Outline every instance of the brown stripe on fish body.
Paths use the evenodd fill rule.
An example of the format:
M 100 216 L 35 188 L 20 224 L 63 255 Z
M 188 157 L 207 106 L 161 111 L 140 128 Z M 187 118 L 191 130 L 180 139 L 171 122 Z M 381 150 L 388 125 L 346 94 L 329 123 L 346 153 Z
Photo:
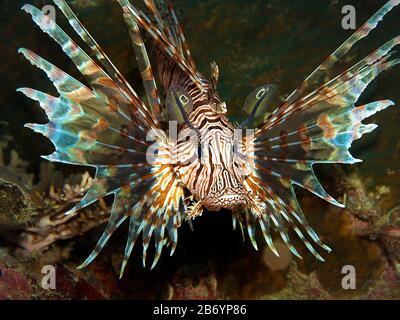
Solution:
M 177 170 L 179 176 L 182 181 L 197 199 L 201 199 L 210 192 L 210 188 L 220 179 L 221 170 L 217 168 L 221 165 L 225 169 L 229 167 L 229 173 L 234 170 L 230 166 L 232 166 L 231 154 L 232 150 L 231 144 L 233 137 L 233 126 L 229 123 L 225 117 L 215 113 L 214 109 L 209 104 L 202 104 L 190 113 L 189 118 L 194 127 L 200 131 L 203 144 L 203 159 L 198 159 L 197 154 L 198 145 L 194 145 L 193 142 L 186 141 L 183 137 L 187 135 L 189 128 L 182 129 L 178 138 L 178 153 L 190 152 L 190 156 L 195 155 L 194 161 L 188 164 L 179 164 Z M 234 186 L 237 184 L 237 177 L 229 178 L 228 176 L 229 181 L 220 181 L 223 185 Z
M 209 87 L 208 83 L 204 78 L 203 90 L 200 90 L 198 86 L 193 82 L 186 72 L 183 71 L 177 63 L 170 58 L 166 56 L 161 51 L 157 49 L 156 54 L 159 78 L 162 85 L 166 94 L 170 88 L 177 85 L 183 88 L 187 91 L 189 95 L 192 100 L 194 108 L 196 108 L 202 104 L 206 104 L 208 100 L 207 92 Z

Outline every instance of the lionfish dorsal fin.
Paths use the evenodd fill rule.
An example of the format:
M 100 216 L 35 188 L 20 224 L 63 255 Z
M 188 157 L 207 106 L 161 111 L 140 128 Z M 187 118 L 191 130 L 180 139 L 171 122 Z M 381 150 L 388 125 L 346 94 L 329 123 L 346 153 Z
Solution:
M 168 1 L 168 10 L 170 17 L 168 25 L 167 23 L 168 19 L 162 19 L 153 1 L 144 1 L 147 7 L 153 20 L 148 17 L 143 11 L 135 7 L 127 0 L 118 0 L 126 15 L 130 15 L 137 23 L 142 28 L 150 35 L 156 45 L 162 52 L 176 63 L 179 67 L 202 92 L 208 89 L 208 84 L 197 70 L 184 36 L 171 3 Z

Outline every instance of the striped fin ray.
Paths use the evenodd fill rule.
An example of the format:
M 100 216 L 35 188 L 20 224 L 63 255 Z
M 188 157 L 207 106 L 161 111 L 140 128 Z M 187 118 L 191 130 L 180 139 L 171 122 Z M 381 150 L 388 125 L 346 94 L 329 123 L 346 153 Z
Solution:
M 350 164 L 362 161 L 353 157 L 349 150 L 353 141 L 374 130 L 378 126 L 374 124 L 363 124 L 363 120 L 395 104 L 389 100 L 381 100 L 355 106 L 361 95 L 371 82 L 381 73 L 399 64 L 400 59 L 394 57 L 393 48 L 400 44 L 400 36 L 389 41 L 357 63 L 329 81 L 320 84 L 317 89 L 303 96 L 300 95 L 309 87 L 307 81 L 311 79 L 316 80 L 330 67 L 350 50 L 351 46 L 370 32 L 378 23 L 399 1 L 390 1 L 315 71 L 283 105 L 275 110 L 255 132 L 254 136 L 247 141 L 247 152 L 251 155 L 253 171 L 246 179 L 247 187 L 253 191 L 257 203 L 250 212 L 261 221 L 260 227 L 267 243 L 271 248 L 271 241 L 267 227 L 273 225 L 293 253 L 297 256 L 297 252 L 289 241 L 287 228 L 291 228 L 317 259 L 323 261 L 322 257 L 314 248 L 313 243 L 328 252 L 330 248 L 325 245 L 308 223 L 297 201 L 293 185 L 299 186 L 337 206 L 344 207 L 324 190 L 313 170 L 314 163 L 345 163 Z
M 255 216 L 251 214 L 247 208 L 244 209 L 245 212 L 247 228 L 248 234 L 252 244 L 256 251 L 258 248 L 255 235 L 256 231 L 257 220 Z
M 150 14 L 154 19 L 156 23 L 158 28 L 175 48 L 185 60 L 188 60 L 188 63 L 194 71 L 196 68 L 189 51 L 181 28 L 179 24 L 172 5 L 170 1 L 166 1 L 166 6 L 169 14 L 161 15 L 156 5 L 153 0 L 143 0 Z
M 372 64 L 364 67 L 356 74 L 350 77 L 344 75 L 341 83 L 337 84 L 335 88 L 316 93 L 317 98 L 311 103 L 305 102 L 307 106 L 298 108 L 291 116 L 277 121 L 273 116 L 269 119 L 264 127 L 256 133 L 258 143 L 264 147 L 259 153 L 259 161 L 277 161 L 284 165 L 290 163 L 297 165 L 296 161 L 305 161 L 310 164 L 317 163 L 353 163 L 359 161 L 353 158 L 349 151 L 353 140 L 359 139 L 363 134 L 371 131 L 375 128 L 374 124 L 365 125 L 360 122 L 377 111 L 382 110 L 394 103 L 386 100 L 374 102 L 363 106 L 355 107 L 356 102 L 369 83 L 380 73 L 398 64 L 400 59 L 393 59 L 388 61 L 386 56 Z M 362 113 L 365 108 L 368 112 Z M 272 122 L 269 126 L 268 121 Z
M 180 24 L 179 23 L 171 1 L 167 1 L 167 3 L 168 9 L 172 18 L 174 30 L 175 30 L 176 36 L 181 45 L 182 49 L 182 54 L 187 56 L 187 60 L 192 70 L 196 71 L 196 73 L 197 73 L 195 64 L 190 51 L 187 44 L 183 31 Z
M 232 220 L 233 230 L 236 230 L 237 226 L 238 223 L 241 231 L 243 241 L 245 241 L 245 237 L 243 225 L 246 223 L 243 218 L 241 213 L 239 212 L 234 212 L 232 215 Z M 253 244 L 253 241 L 252 242 Z
M 155 267 L 161 255 L 162 249 L 167 242 L 171 242 L 171 255 L 174 253 L 177 242 L 177 230 L 182 221 L 181 212 L 185 212 L 186 206 L 183 200 L 184 196 L 183 189 L 179 187 L 178 182 L 175 178 L 174 173 L 169 166 L 161 165 L 154 174 L 157 178 L 153 186 L 138 203 L 134 206 L 133 210 L 135 214 L 131 216 L 128 237 L 121 269 L 121 277 L 124 271 L 136 240 L 141 231 L 143 234 L 143 267 L 146 263 L 147 250 L 151 239 L 154 236 L 155 253 L 151 269 Z M 167 229 L 168 238 L 166 238 L 166 231 Z M 172 211 L 175 214 L 171 215 Z
M 287 192 L 287 182 L 268 180 L 268 184 L 264 179 L 256 177 L 250 177 L 246 182 L 247 186 L 257 193 L 263 200 L 263 215 L 259 211 L 252 207 L 248 219 L 253 222 L 247 221 L 248 229 L 251 229 L 250 237 L 255 243 L 255 222 L 258 222 L 264 238 L 268 246 L 275 255 L 280 256 L 274 245 L 271 235 L 271 228 L 275 230 L 294 255 L 301 260 L 301 256 L 291 241 L 289 235 L 289 228 L 295 231 L 295 233 L 303 242 L 308 250 L 320 261 L 325 261 L 311 243 L 311 241 L 328 252 L 332 251 L 329 247 L 322 243 L 315 231 L 309 226 L 296 200 L 295 195 Z M 270 186 L 271 181 L 275 182 Z M 301 231 L 303 229 L 305 233 Z
M 160 164 L 156 166 L 155 170 L 151 174 L 151 178 L 139 181 L 134 179 L 130 180 L 128 185 L 123 186 L 116 190 L 111 190 L 115 195 L 114 204 L 108 224 L 106 228 L 92 252 L 88 257 L 78 268 L 83 268 L 90 264 L 102 250 L 113 233 L 126 219 L 129 219 L 129 228 L 125 251 L 120 273 L 120 277 L 122 277 L 135 244 L 138 236 L 142 233 L 143 237 L 143 267 L 145 264 L 148 247 L 151 239 L 154 238 L 155 252 L 151 269 L 155 267 L 161 255 L 162 249 L 167 243 L 171 243 L 171 256 L 176 248 L 177 240 L 177 230 L 181 224 L 181 212 L 187 210 L 183 201 L 184 196 L 183 189 L 179 187 L 173 172 L 169 166 Z M 161 186 L 166 176 L 170 182 L 165 186 Z M 82 201 L 91 201 L 91 193 L 88 198 L 85 197 Z M 95 184 L 100 185 L 96 187 L 101 189 L 101 180 Z M 144 195 L 142 190 L 149 190 Z
M 164 17 L 165 21 L 163 19 L 156 5 L 153 0 L 144 0 L 147 8 L 150 14 L 155 20 L 159 28 L 165 36 L 173 46 L 180 54 L 191 68 L 195 74 L 197 73 L 195 64 L 189 49 L 180 24 L 179 23 L 171 2 L 167 0 L 165 1 L 168 12 Z
M 258 219 L 259 224 L 264 238 L 267 244 L 270 249 L 275 255 L 279 257 L 279 254 L 274 245 L 271 237 L 270 230 L 270 220 L 268 216 L 265 216 L 264 219 Z
M 55 3 L 63 13 L 67 19 L 68 19 L 69 23 L 81 38 L 92 50 L 92 51 L 105 68 L 108 73 L 119 87 L 119 88 L 125 92 L 125 95 L 132 95 L 135 100 L 139 103 L 141 102 L 137 94 L 116 67 L 115 67 L 106 54 L 87 30 L 82 24 L 68 5 L 64 0 L 54 0 Z
M 113 204 L 108 222 L 104 231 L 91 253 L 82 264 L 77 267 L 80 269 L 87 267 L 98 255 L 104 247 L 112 235 L 115 231 L 128 217 L 131 214 L 129 205 L 130 201 L 128 197 L 131 193 L 119 193 L 115 195 Z
M 385 64 L 394 52 L 390 51 L 396 46 L 400 44 L 400 36 L 398 36 L 389 41 L 356 64 L 333 79 L 322 85 L 316 90 L 285 108 L 280 107 L 276 109 L 268 120 L 263 124 L 262 129 L 268 129 L 282 122 L 286 121 L 287 118 L 291 117 L 294 113 L 314 105 L 321 100 L 324 100 L 328 97 L 339 96 L 339 103 L 342 100 L 342 105 L 346 102 L 340 95 L 344 90 L 353 95 L 352 99 L 356 102 L 369 83 L 369 82 L 373 80 L 377 74 L 384 70 L 382 67 L 378 67 L 379 65 L 386 66 L 386 70 L 389 66 Z M 363 78 L 370 81 L 363 84 L 365 85 L 360 85 L 359 80 Z M 371 77 L 366 77 L 366 73 L 370 73 Z M 343 112 L 338 107 L 339 112 Z M 392 64 L 393 62 L 388 63 Z
M 144 0 L 144 2 L 151 16 L 153 16 L 155 20 L 159 30 L 160 30 L 164 33 L 171 43 L 175 43 L 176 39 L 169 28 L 168 27 L 164 22 L 162 17 L 154 1 L 152 0 Z
M 376 28 L 380 21 L 382 21 L 385 15 L 388 13 L 396 6 L 400 3 L 400 0 L 390 0 L 379 10 L 350 37 L 339 47 L 315 70 L 311 73 L 295 91 L 288 96 L 282 108 L 286 107 L 298 99 L 307 88 L 316 81 L 319 81 L 326 72 L 338 61 L 346 55 L 353 46 L 355 44 L 362 39 L 367 36 L 372 30 Z
M 31 5 L 26 4 L 21 8 L 31 15 L 35 23 L 40 27 L 42 31 L 46 33 L 56 41 L 67 55 L 74 63 L 78 69 L 85 77 L 89 82 L 95 94 L 105 102 L 111 104 L 118 104 L 119 112 L 124 113 L 129 119 L 131 104 L 135 106 L 137 111 L 150 126 L 157 126 L 157 124 L 141 100 L 134 99 L 126 94 L 126 92 L 120 89 L 105 71 L 100 68 L 49 16 L 44 14 L 42 11 Z
M 142 233 L 144 244 L 143 255 L 145 259 L 150 240 L 154 239 L 155 252 L 153 268 L 159 259 L 164 245 L 171 244 L 171 255 L 177 246 L 177 230 L 182 223 L 181 213 L 186 211 L 183 190 L 177 179 L 171 163 L 170 144 L 166 133 L 157 127 L 157 122 L 141 100 L 130 95 L 116 74 L 111 77 L 102 69 L 81 49 L 73 44 L 72 40 L 51 20 L 46 20 L 41 11 L 26 4 L 23 9 L 31 14 L 35 22 L 61 45 L 64 51 L 88 80 L 90 88 L 31 51 L 26 49 L 18 50 L 30 63 L 44 71 L 57 90 L 59 97 L 53 96 L 31 88 L 21 88 L 17 91 L 38 102 L 47 115 L 48 123 L 44 124 L 31 123 L 26 126 L 47 137 L 55 147 L 55 152 L 42 158 L 52 161 L 94 167 L 96 170 L 94 182 L 80 202 L 66 214 L 83 208 L 108 195 L 114 197 L 110 217 L 106 228 L 93 251 L 81 266 L 86 267 L 102 250 L 113 233 L 125 220 L 129 220 L 131 226 L 129 232 L 127 246 L 132 248 L 138 235 Z M 150 145 L 155 152 L 152 160 L 147 159 Z M 101 54 L 97 58 L 107 66 L 107 58 Z M 124 269 L 129 255 L 125 255 Z M 150 133 L 154 140 L 148 140 Z
M 153 39 L 159 49 L 163 52 L 175 62 L 187 75 L 200 90 L 204 91 L 204 81 L 200 74 L 196 70 L 192 68 L 191 62 L 187 61 L 187 59 L 179 50 L 179 45 L 170 42 L 168 34 L 165 34 L 162 29 L 160 30 L 157 25 L 152 22 L 145 14 L 145 13 L 130 4 L 129 0 L 118 0 L 121 5 L 123 9 L 125 14 L 130 14 L 137 22 L 142 28 L 146 30 Z
M 165 120 L 165 115 L 161 111 L 161 103 L 159 97 L 156 83 L 154 77 L 152 69 L 143 40 L 141 36 L 140 31 L 138 25 L 132 15 L 128 13 L 124 12 L 124 18 L 129 30 L 129 33 L 136 58 L 141 75 L 142 79 L 148 102 L 152 111 L 154 116 L 158 118 L 160 121 Z
M 318 253 L 307 239 L 297 224 L 303 229 L 305 230 L 307 236 L 316 244 L 328 252 L 332 251 L 328 246 L 323 243 L 315 232 L 308 223 L 298 203 L 292 186 L 290 186 L 290 193 L 287 192 L 286 188 L 289 181 L 282 180 L 280 181 L 273 180 L 270 185 L 264 186 L 271 200 L 267 203 L 278 213 L 285 219 L 280 219 L 281 224 L 287 223 L 291 227 L 306 246 L 309 251 L 320 261 L 325 261 Z
M 76 80 L 42 58 L 27 49 L 20 49 L 21 53 L 33 64 L 44 70 L 57 89 L 61 96 L 56 98 L 36 90 L 25 88 L 17 89 L 30 98 L 39 102 L 49 118 L 49 124 L 27 124 L 27 126 L 49 138 L 57 149 L 52 155 L 45 157 L 49 160 L 67 163 L 98 165 L 112 165 L 114 161 L 119 164 L 133 164 L 132 160 L 140 156 L 137 162 L 143 161 L 143 154 L 149 145 L 143 138 L 145 134 L 144 127 L 139 125 L 137 121 L 129 121 L 122 115 L 117 113 L 94 95 L 92 91 Z M 136 150 L 131 149 L 132 139 L 135 143 Z M 122 132 L 125 138 L 121 137 Z

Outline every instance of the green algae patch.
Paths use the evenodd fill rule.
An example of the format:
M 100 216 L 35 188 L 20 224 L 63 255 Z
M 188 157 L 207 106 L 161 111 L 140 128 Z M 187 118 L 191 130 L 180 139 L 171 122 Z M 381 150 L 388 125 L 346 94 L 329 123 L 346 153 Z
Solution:
M 29 198 L 18 186 L 0 181 L 0 225 L 19 226 L 23 225 L 27 225 L 32 222 L 33 218 L 37 213 Z

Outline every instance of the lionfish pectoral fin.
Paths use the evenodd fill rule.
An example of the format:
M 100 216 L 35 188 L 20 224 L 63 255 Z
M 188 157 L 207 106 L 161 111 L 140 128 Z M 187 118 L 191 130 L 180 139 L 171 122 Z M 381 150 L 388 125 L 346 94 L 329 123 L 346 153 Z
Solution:
M 329 247 L 322 243 L 318 236 L 308 223 L 305 218 L 298 203 L 292 186 L 288 187 L 284 184 L 280 186 L 282 194 L 278 193 L 279 189 L 279 185 L 274 183 L 272 187 L 261 179 L 253 176 L 246 181 L 248 187 L 253 189 L 259 196 L 263 200 L 254 201 L 254 205 L 245 211 L 247 228 L 249 236 L 254 247 L 257 251 L 256 236 L 256 229 L 258 224 L 266 243 L 272 252 L 279 257 L 279 253 L 273 243 L 271 232 L 271 228 L 276 231 L 292 253 L 298 258 L 303 259 L 290 240 L 288 228 L 293 229 L 297 235 L 303 242 L 309 251 L 320 261 L 325 261 L 306 237 L 325 250 L 329 252 L 331 251 Z M 305 230 L 306 236 L 303 233 L 300 228 Z M 276 194 L 273 190 L 277 190 Z
M 143 267 L 146 265 L 147 250 L 151 240 L 154 239 L 155 252 L 151 269 L 155 267 L 160 258 L 163 247 L 167 244 L 171 244 L 171 256 L 175 250 L 177 242 L 177 229 L 181 226 L 182 217 L 181 213 L 186 211 L 186 206 L 184 200 L 184 192 L 175 177 L 175 173 L 166 165 L 162 165 L 150 175 L 152 176 L 147 185 L 143 180 L 139 186 L 121 189 L 115 196 L 114 203 L 108 223 L 94 250 L 79 268 L 85 267 L 92 262 L 103 248 L 115 230 L 127 219 L 129 219 L 129 228 L 124 255 L 121 267 L 120 277 L 122 277 L 138 236 L 142 233 L 143 247 Z M 162 184 L 166 180 L 170 182 L 166 187 Z M 147 186 L 145 193 L 138 191 Z
M 107 72 L 120 89 L 127 93 L 132 95 L 135 100 L 139 102 L 139 97 L 124 77 L 114 65 L 111 61 L 106 54 L 86 29 L 76 16 L 72 10 L 64 0 L 54 0 L 55 3 L 65 16 L 71 26 L 80 37 L 90 48 L 92 52 L 103 66 Z
M 325 191 L 314 172 L 313 165 L 321 163 L 328 164 L 336 163 L 351 164 L 361 161 L 354 158 L 349 151 L 353 141 L 378 127 L 374 124 L 362 124 L 363 120 L 381 110 L 393 105 L 393 101 L 383 100 L 369 103 L 359 106 L 354 106 L 365 88 L 382 72 L 400 63 L 400 59 L 391 59 L 394 47 L 400 43 L 400 36 L 389 41 L 353 66 L 327 82 L 318 83 L 319 87 L 310 93 L 306 92 L 312 82 L 322 78 L 321 74 L 327 74 L 329 67 L 344 56 L 356 42 L 366 36 L 391 9 L 400 3 L 396 1 L 390 1 L 385 5 L 319 67 L 261 125 L 247 144 L 247 153 L 253 155 L 253 173 L 246 177 L 245 184 L 265 209 L 261 216 L 257 210 L 251 210 L 252 215 L 247 223 L 250 237 L 253 238 L 255 222 L 251 219 L 257 219 L 268 244 L 272 243 L 269 233 L 269 226 L 273 225 L 293 254 L 301 257 L 290 241 L 288 234 L 289 226 L 303 242 L 309 251 L 320 261 L 324 261 L 323 257 L 314 249 L 312 242 L 328 252 L 332 250 L 324 244 L 308 223 L 298 203 L 292 185 L 300 186 L 336 206 L 345 207 Z
M 80 23 L 63 0 L 55 0 L 57 4 L 69 20 L 74 29 L 90 47 L 98 60 L 108 72 L 105 71 L 60 28 L 49 16 L 44 15 L 42 11 L 30 5 L 25 5 L 22 9 L 30 14 L 36 24 L 59 44 L 88 82 L 88 87 L 30 50 L 24 49 L 18 50 L 30 63 L 44 71 L 57 90 L 59 96 L 55 97 L 30 88 L 22 88 L 17 91 L 38 102 L 47 115 L 49 122 L 45 124 L 27 124 L 26 126 L 46 136 L 54 144 L 55 152 L 45 158 L 50 161 L 94 167 L 96 171 L 93 184 L 80 202 L 72 210 L 79 210 L 108 195 L 114 195 L 113 203 L 108 223 L 95 248 L 89 256 L 78 268 L 83 268 L 92 262 L 104 247 L 115 230 L 129 217 L 130 226 L 121 274 L 122 275 L 133 246 L 138 235 L 143 234 L 143 261 L 145 262 L 147 250 L 150 240 L 154 238 L 155 254 L 152 269 L 156 265 L 167 239 L 171 244 L 171 254 L 175 251 L 177 242 L 177 230 L 181 224 L 181 214 L 186 211 L 183 189 L 177 178 L 169 157 L 167 133 L 158 128 L 158 121 L 153 117 L 152 112 L 137 95 Z M 150 164 L 147 157 L 149 147 L 148 134 L 151 130 L 158 137 L 152 146 L 158 151 Z
M 243 225 L 245 222 L 243 218 L 243 212 L 239 211 L 236 211 L 232 212 L 232 222 L 233 230 L 236 230 L 237 226 L 238 223 L 239 225 L 239 227 L 241 232 L 243 243 L 245 240 L 245 236 L 244 229 Z

